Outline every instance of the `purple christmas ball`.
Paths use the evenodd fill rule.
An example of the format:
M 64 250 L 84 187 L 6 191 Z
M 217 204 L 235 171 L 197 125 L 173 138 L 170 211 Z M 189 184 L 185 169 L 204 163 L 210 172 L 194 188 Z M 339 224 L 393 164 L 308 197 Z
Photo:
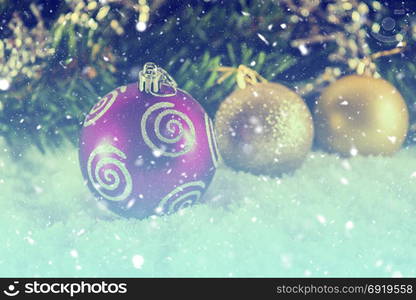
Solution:
M 116 89 L 100 100 L 92 109 L 86 119 L 81 133 L 79 155 L 82 173 L 91 191 L 113 211 L 124 216 L 142 218 L 157 214 L 169 214 L 199 201 L 210 183 L 215 172 L 219 157 L 212 122 L 207 114 L 197 101 L 178 88 L 175 95 L 169 95 L 169 87 L 162 84 L 159 97 L 139 90 L 137 84 L 131 84 Z

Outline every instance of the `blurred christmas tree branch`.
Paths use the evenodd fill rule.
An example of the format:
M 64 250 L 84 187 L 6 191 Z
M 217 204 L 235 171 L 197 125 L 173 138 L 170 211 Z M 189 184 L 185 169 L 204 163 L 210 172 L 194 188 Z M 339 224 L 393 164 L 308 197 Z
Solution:
M 35 80 L 40 78 L 40 70 L 45 66 L 44 59 L 51 56 L 55 53 L 54 48 L 48 47 L 47 38 L 48 33 L 41 17 L 39 11 L 35 5 L 31 5 L 30 9 L 35 16 L 38 24 L 30 30 L 24 26 L 23 21 L 17 13 L 14 14 L 12 19 L 8 25 L 13 34 L 13 38 L 8 38 L 0 41 L 0 77 L 3 83 L 3 90 L 7 88 L 19 75 L 25 76 L 29 79 Z
M 296 6 L 292 0 L 285 0 L 283 1 L 294 14 L 293 22 L 298 23 L 301 18 L 308 18 L 308 22 L 311 22 L 307 36 L 292 41 L 291 45 L 305 52 L 308 46 L 312 44 L 318 44 L 323 45 L 327 43 L 331 43 L 335 44 L 335 48 L 328 56 L 330 62 L 336 66 L 327 66 L 323 73 L 312 83 L 308 83 L 298 90 L 303 95 L 321 88 L 326 84 L 334 81 L 346 72 L 341 72 L 340 64 L 345 65 L 350 71 L 354 71 L 360 75 L 366 72 L 376 74 L 376 67 L 374 62 L 370 58 L 371 49 L 368 44 L 366 37 L 368 33 L 367 29 L 369 8 L 367 4 L 363 2 L 355 0 L 348 1 L 338 0 L 332 1 L 324 7 L 320 0 L 308 1 L 301 1 L 301 6 Z
M 384 36 L 381 32 L 383 26 L 381 23 L 386 20 L 396 22 L 382 16 L 389 15 L 389 9 L 377 1 L 340 0 L 324 1 L 320 0 L 308 1 L 282 0 L 282 2 L 293 14 L 290 19 L 295 25 L 291 45 L 306 54 L 313 45 L 318 45 L 321 51 L 325 49 L 331 49 L 328 53 L 328 63 L 323 70 L 315 79 L 309 80 L 297 87 L 297 91 L 306 97 L 310 93 L 317 93 L 329 83 L 335 82 L 339 77 L 353 73 L 360 75 L 364 74 L 376 77 L 385 77 L 398 87 L 408 101 L 412 99 L 411 94 L 416 91 L 415 82 L 403 84 L 402 75 L 404 71 L 399 72 L 400 69 L 406 69 L 410 77 L 414 74 L 411 70 L 410 64 L 406 67 L 402 59 L 414 50 L 416 23 L 414 17 L 415 11 L 408 12 L 404 9 L 391 9 L 390 14 L 398 12 L 404 15 L 407 20 L 403 30 L 397 31 L 392 35 Z M 385 68 L 387 60 L 375 61 L 381 57 L 395 55 L 397 57 L 388 59 L 388 64 L 395 66 L 398 62 L 402 67 L 395 69 Z M 411 116 L 411 122 L 415 121 L 415 106 L 410 104 Z M 408 139 L 413 139 L 414 132 L 416 126 L 413 126 Z M 387 47 L 387 50 L 380 50 L 380 46 Z M 406 37 L 410 45 L 407 47 Z M 305 30 L 305 19 L 307 24 Z
M 118 85 L 134 81 L 141 66 L 148 61 L 153 61 L 162 66 L 174 77 L 180 87 L 194 95 L 213 117 L 219 104 L 235 87 L 235 79 L 230 76 L 219 86 L 216 82 L 222 74 L 215 69 L 225 66 L 234 67 L 245 65 L 271 81 L 281 81 L 313 100 L 313 96 L 321 87 L 343 75 L 353 72 L 362 73 L 367 70 L 385 77 L 398 87 L 415 112 L 413 96 L 416 91 L 414 80 L 416 73 L 413 61 L 416 26 L 412 22 L 396 42 L 386 45 L 371 37 L 382 31 L 380 23 L 388 11 L 377 1 L 340 0 L 258 0 L 214 1 L 190 0 L 173 2 L 162 0 L 56 0 L 54 5 L 38 0 L 20 6 L 14 1 L 0 0 L 0 13 L 7 22 L 0 30 L 0 132 L 18 155 L 29 144 L 35 144 L 42 150 L 58 147 L 66 138 L 76 144 L 81 123 L 92 106 L 98 99 Z M 372 53 L 395 48 L 399 42 L 409 42 L 403 53 L 375 61 Z
M 20 16 L 21 12 L 14 12 L 11 20 L 8 25 L 12 32 L 11 36 L 0 41 L 0 60 L 2 64 L 0 68 L 0 87 L 6 92 L 0 93 L 0 132 L 13 148 L 20 149 L 31 143 L 36 144 L 42 152 L 47 146 L 58 146 L 64 137 L 73 142 L 77 142 L 76 132 L 85 113 L 103 92 L 115 85 L 116 60 L 113 50 L 107 41 L 123 34 L 123 20 L 128 20 L 130 15 L 139 10 L 139 6 L 132 8 L 128 5 L 122 6 L 112 12 L 109 4 L 101 4 L 95 1 L 74 0 L 60 3 L 63 11 L 50 28 L 46 28 L 37 4 L 31 4 L 30 9 L 37 25 L 31 29 L 24 24 Z

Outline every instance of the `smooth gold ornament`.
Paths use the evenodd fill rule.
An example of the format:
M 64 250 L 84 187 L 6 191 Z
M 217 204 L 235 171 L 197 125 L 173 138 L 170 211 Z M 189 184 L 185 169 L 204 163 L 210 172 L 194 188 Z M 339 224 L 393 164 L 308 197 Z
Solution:
M 318 101 L 314 113 L 316 136 L 317 142 L 325 149 L 331 152 L 336 152 L 346 156 L 359 154 L 366 155 L 388 155 L 397 151 L 405 140 L 409 124 L 409 116 L 407 107 L 404 100 L 398 90 L 388 82 L 382 79 L 367 76 L 349 75 L 338 80 L 325 89 Z
M 266 82 L 262 80 L 253 84 L 249 84 L 242 89 L 237 89 L 222 102 L 216 115 L 215 124 L 219 149 L 226 164 L 236 169 L 251 172 L 255 174 L 262 174 L 276 176 L 292 171 L 301 165 L 312 144 L 313 138 L 313 124 L 310 112 L 301 97 L 281 84 Z

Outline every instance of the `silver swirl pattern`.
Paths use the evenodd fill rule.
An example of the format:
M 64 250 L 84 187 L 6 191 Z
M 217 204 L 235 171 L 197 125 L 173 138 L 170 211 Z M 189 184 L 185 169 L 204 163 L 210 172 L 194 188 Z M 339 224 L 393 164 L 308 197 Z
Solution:
M 174 212 L 184 208 L 198 202 L 206 186 L 204 182 L 200 181 L 192 181 L 179 186 L 172 191 L 163 198 L 159 204 L 157 211 L 164 214 L 170 214 Z
M 108 94 L 101 99 L 92 109 L 86 119 L 83 126 L 86 127 L 95 124 L 95 122 L 99 119 L 108 111 L 115 101 L 119 95 L 120 93 L 124 93 L 127 89 L 127 86 L 121 86 Z
M 216 140 L 214 128 L 213 124 L 208 114 L 205 114 L 205 125 L 209 148 L 210 150 L 212 160 L 215 167 L 216 168 L 218 167 L 220 159 L 220 156 Z
M 128 157 L 122 151 L 110 144 L 105 144 L 100 146 L 99 146 L 90 154 L 87 165 L 87 168 L 89 179 L 98 193 L 106 199 L 112 201 L 122 201 L 127 199 L 130 195 L 132 191 L 132 181 L 131 176 L 123 161 Z
M 159 102 L 149 107 L 142 116 L 141 123 L 141 132 L 143 139 L 148 147 L 149 147 L 154 151 L 160 152 L 162 156 L 173 157 L 178 157 L 190 151 L 196 143 L 196 136 L 194 124 L 186 114 L 177 110 L 173 109 L 175 105 L 170 102 Z M 171 137 L 167 137 L 161 134 L 161 124 L 164 117 L 170 118 L 165 125 L 167 132 L 177 135 Z M 156 110 L 161 110 L 156 116 L 154 123 L 148 126 L 148 119 Z M 148 127 L 153 129 L 154 138 L 156 138 L 159 145 L 155 144 L 148 131 Z M 183 144 L 179 145 L 181 150 L 177 150 L 178 146 L 177 143 L 183 140 Z M 175 116 L 180 118 L 180 120 L 174 119 Z M 186 125 L 187 129 L 183 126 Z

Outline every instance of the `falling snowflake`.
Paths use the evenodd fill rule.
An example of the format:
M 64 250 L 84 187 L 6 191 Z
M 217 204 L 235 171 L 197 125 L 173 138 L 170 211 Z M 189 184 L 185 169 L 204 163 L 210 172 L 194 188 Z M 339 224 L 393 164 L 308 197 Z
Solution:
M 258 33 L 257 32 L 257 36 L 267 45 L 271 44 L 269 42 L 262 34 Z
M 354 228 L 354 223 L 351 221 L 347 221 L 345 225 L 345 228 L 348 230 L 350 230 Z
M 321 215 L 317 215 L 316 217 L 319 223 L 324 224 L 326 224 L 326 219 L 325 217 Z
M 349 183 L 348 179 L 344 178 L 343 176 L 340 180 L 341 184 L 346 185 L 350 184 Z
M 351 148 L 350 151 L 351 156 L 356 156 L 358 154 L 358 150 L 355 148 Z
M 74 249 L 70 251 L 70 253 L 71 257 L 76 258 L 78 258 L 78 251 Z
M 140 32 L 144 32 L 147 28 L 147 26 L 145 22 L 137 22 L 136 25 L 136 30 Z
M 139 255 L 135 255 L 132 257 L 132 261 L 134 268 L 139 269 L 141 269 L 144 263 L 144 259 L 143 256 Z
M 5 91 L 9 89 L 10 87 L 10 82 L 6 79 L 0 79 L 0 90 Z
M 302 55 L 304 56 L 308 55 L 309 51 L 305 45 L 304 44 L 300 44 L 298 48 Z

